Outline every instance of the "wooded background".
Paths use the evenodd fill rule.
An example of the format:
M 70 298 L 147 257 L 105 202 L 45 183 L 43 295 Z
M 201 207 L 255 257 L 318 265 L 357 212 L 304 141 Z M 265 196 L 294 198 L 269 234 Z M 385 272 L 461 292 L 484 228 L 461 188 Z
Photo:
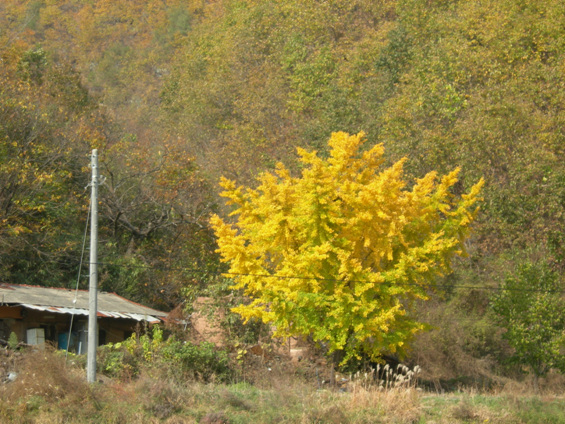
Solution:
M 315 149 L 323 156 L 333 131 L 366 132 L 369 146 L 384 142 L 389 165 L 406 156 L 406 171 L 413 178 L 435 170 L 442 174 L 461 166 L 457 195 L 465 192 L 482 177 L 486 181 L 481 209 L 467 245 L 468 256 L 455 262 L 453 273 L 440 280 L 433 300 L 419 306 L 417 315 L 434 328 L 414 342 L 412 357 L 440 377 L 467 375 L 477 377 L 502 370 L 511 351 L 488 311 L 493 292 L 524 263 L 543 263 L 563 277 L 565 266 L 565 3 L 557 0 L 328 0 L 220 0 L 216 1 L 142 0 L 119 2 L 108 0 L 3 0 L 0 5 L 0 282 L 72 287 L 76 282 L 88 210 L 89 154 L 94 147 L 100 150 L 101 174 L 106 180 L 100 191 L 100 288 L 166 310 L 200 294 L 215 294 L 224 283 L 208 216 L 229 211 L 218 197 L 220 175 L 253 186 L 256 176 L 281 161 L 293 172 L 299 172 L 296 147 Z

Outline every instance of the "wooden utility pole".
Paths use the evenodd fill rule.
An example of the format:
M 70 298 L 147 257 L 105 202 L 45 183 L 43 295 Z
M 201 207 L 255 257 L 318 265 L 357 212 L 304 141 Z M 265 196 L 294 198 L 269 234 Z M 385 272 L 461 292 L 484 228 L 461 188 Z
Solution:
M 89 292 L 89 309 L 88 332 L 87 365 L 87 381 L 92 384 L 96 379 L 96 351 L 98 343 L 97 312 L 97 284 L 98 280 L 97 257 L 98 227 L 98 186 L 99 182 L 98 167 L 98 158 L 97 151 L 95 148 L 92 152 L 91 164 L 92 170 L 91 195 L 91 228 L 90 251 L 90 269 Z

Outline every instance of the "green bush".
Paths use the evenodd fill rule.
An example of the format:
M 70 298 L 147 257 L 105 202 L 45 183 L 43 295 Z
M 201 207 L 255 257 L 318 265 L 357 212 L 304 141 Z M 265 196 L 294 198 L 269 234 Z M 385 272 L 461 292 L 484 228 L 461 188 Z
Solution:
M 201 380 L 208 381 L 213 378 L 218 378 L 224 381 L 230 374 L 228 356 L 226 352 L 217 349 L 213 343 L 205 342 L 197 345 L 189 342 L 177 340 L 171 337 L 164 345 L 161 353 L 163 359 L 175 365 L 186 376 Z
M 565 303 L 562 298 L 562 284 L 558 274 L 545 262 L 538 263 L 526 263 L 519 266 L 516 273 L 507 277 L 500 291 L 493 296 L 491 305 L 497 323 L 506 330 L 503 336 L 514 349 L 514 353 L 510 359 L 511 362 L 528 367 L 534 375 L 534 387 L 538 390 L 538 378 L 544 376 L 553 368 L 565 374 L 565 358 L 563 354 L 563 347 L 565 343 L 565 318 L 563 314 Z
M 135 334 L 123 342 L 106 345 L 100 349 L 100 367 L 102 372 L 110 376 L 122 378 L 137 376 L 142 369 L 150 369 L 163 371 L 170 377 L 182 379 L 192 378 L 198 380 L 209 381 L 213 379 L 225 380 L 230 376 L 231 372 L 227 353 L 216 348 L 212 343 L 204 342 L 200 344 L 195 344 L 185 341 L 181 341 L 172 336 L 165 340 L 163 336 L 163 331 L 156 325 L 150 334 L 144 334 L 139 337 Z
M 19 343 L 17 335 L 13 332 L 11 332 L 9 336 L 8 343 L 8 347 L 13 350 L 14 350 L 18 347 L 18 343 Z

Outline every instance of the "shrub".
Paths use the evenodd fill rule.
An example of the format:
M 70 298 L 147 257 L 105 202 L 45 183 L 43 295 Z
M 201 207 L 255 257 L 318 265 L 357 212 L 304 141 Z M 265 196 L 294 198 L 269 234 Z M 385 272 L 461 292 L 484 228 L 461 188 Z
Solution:
M 13 332 L 11 332 L 9 336 L 8 343 L 8 347 L 13 350 L 15 350 L 18 346 L 19 343 L 17 335 Z
M 222 350 L 217 350 L 213 343 L 205 342 L 197 345 L 186 341 L 182 341 L 171 338 L 164 345 L 161 353 L 164 360 L 169 361 L 179 367 L 183 374 L 193 378 L 208 381 L 214 377 L 224 380 L 230 375 L 228 356 L 226 352 Z
M 527 263 L 520 266 L 515 276 L 507 276 L 501 291 L 493 296 L 492 307 L 498 324 L 506 330 L 503 336 L 515 350 L 514 354 L 510 359 L 515 363 L 529 367 L 534 376 L 534 387 L 538 390 L 538 379 L 554 369 L 565 372 L 565 358 L 561 352 L 565 343 L 565 318 L 562 313 L 565 303 L 561 297 L 562 291 L 562 285 L 556 272 L 552 271 L 546 263 L 537 264 Z
M 218 349 L 211 343 L 204 342 L 200 344 L 195 344 L 185 341 L 181 341 L 172 336 L 164 340 L 162 330 L 156 325 L 152 331 L 152 336 L 145 334 L 140 336 L 134 335 L 122 343 L 108 344 L 100 349 L 100 365 L 101 371 L 110 376 L 119 377 L 123 379 L 138 375 L 141 368 L 150 368 L 158 370 L 175 379 L 183 379 L 190 378 L 205 381 L 209 381 L 213 379 L 224 380 L 230 376 L 231 372 L 229 366 L 228 356 L 226 352 Z

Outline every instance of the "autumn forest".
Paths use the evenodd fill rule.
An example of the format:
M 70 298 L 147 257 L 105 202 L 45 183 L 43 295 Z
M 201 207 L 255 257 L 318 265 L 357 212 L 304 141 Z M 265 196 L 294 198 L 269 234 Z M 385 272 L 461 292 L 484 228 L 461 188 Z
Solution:
M 483 178 L 478 211 L 463 244 L 465 254 L 454 257 L 450 266 L 434 275 L 426 301 L 414 301 L 409 313 L 427 326 L 405 352 L 407 360 L 426 369 L 430 378 L 444 381 L 461 377 L 479 383 L 498 374 L 518 379 L 534 362 L 519 355 L 528 333 L 513 333 L 507 322 L 518 322 L 505 302 L 524 303 L 524 297 L 546 296 L 540 301 L 549 308 L 562 308 L 565 261 L 565 3 L 558 0 L 305 0 L 3 0 L 0 4 L 0 282 L 71 288 L 76 284 L 89 208 L 90 150 L 98 148 L 100 157 L 100 288 L 164 310 L 191 303 L 197 296 L 225 296 L 232 292 L 227 263 L 222 262 L 210 217 L 233 222 L 232 209 L 221 196 L 220 177 L 254 188 L 262 172 L 274 172 L 281 161 L 289 175 L 298 176 L 305 168 L 297 147 L 328 159 L 332 133 L 365 134 L 362 151 L 383 144 L 383 168 L 403 160 L 404 178 L 412 187 L 432 170 L 443 176 L 460 169 L 450 189 L 453 196 L 465 198 Z M 558 360 L 547 364 L 547 371 L 564 370 L 565 320 L 561 313 L 552 329 Z M 86 289 L 88 281 L 85 270 L 79 284 Z M 237 321 L 239 336 L 248 336 Z

